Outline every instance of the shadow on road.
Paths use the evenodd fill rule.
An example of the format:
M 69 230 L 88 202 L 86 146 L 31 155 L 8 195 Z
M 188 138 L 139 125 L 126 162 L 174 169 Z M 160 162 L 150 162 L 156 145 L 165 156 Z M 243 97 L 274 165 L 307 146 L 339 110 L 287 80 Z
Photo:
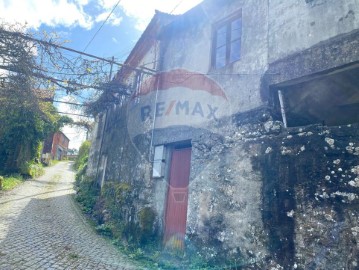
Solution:
M 2 204 L 5 204 L 11 202 L 23 200 L 28 198 L 35 197 L 41 195 L 55 193 L 59 191 L 71 191 L 72 189 L 73 188 L 70 188 L 66 189 L 58 189 L 60 190 L 46 192 L 34 194 L 30 196 L 25 196 L 20 198 L 8 200 L 6 201 L 0 202 L 0 206 Z

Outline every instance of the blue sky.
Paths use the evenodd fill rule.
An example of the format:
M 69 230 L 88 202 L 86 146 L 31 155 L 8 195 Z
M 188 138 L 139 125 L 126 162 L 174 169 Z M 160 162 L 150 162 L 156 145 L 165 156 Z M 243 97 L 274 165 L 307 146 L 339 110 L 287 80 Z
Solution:
M 124 60 L 140 36 L 145 27 L 154 14 L 156 9 L 165 12 L 176 14 L 181 14 L 202 1 L 200 0 L 89 0 L 0 0 L 0 19 L 12 22 L 27 23 L 28 28 L 41 31 L 56 32 L 69 42 L 66 46 L 82 51 L 117 3 L 118 5 L 107 22 L 85 52 L 95 54 L 102 57 L 111 57 L 113 56 L 119 60 Z
M 203 0 L 80 0 L 0 0 L 0 21 L 14 23 L 26 24 L 29 31 L 45 31 L 49 33 L 55 32 L 64 40 L 68 41 L 64 46 L 83 51 L 87 45 L 104 22 L 110 13 L 112 14 L 87 48 L 85 52 L 106 58 L 111 58 L 113 55 L 117 61 L 122 62 L 125 60 L 154 14 L 156 9 L 165 12 L 175 14 L 181 14 L 193 7 Z M 83 130 L 69 127 L 65 127 L 62 131 L 70 138 L 70 148 L 79 148 L 81 143 L 85 138 L 85 134 Z M 65 104 L 57 104 L 59 111 L 77 113 L 81 113 L 81 111 L 72 108 Z M 64 96 L 60 98 L 65 101 L 80 102 L 72 97 Z M 79 117 L 73 116 L 74 120 L 79 120 Z M 117 5 L 113 13 L 110 12 Z
M 124 15 L 121 19 L 120 25 L 114 25 L 110 23 L 105 24 L 97 34 L 90 44 L 89 43 L 103 23 L 95 23 L 93 27 L 89 29 L 84 28 L 78 25 L 70 27 L 60 25 L 53 27 L 45 25 L 41 25 L 39 28 L 40 31 L 44 30 L 50 32 L 54 31 L 60 34 L 61 37 L 68 41 L 64 46 L 76 49 L 80 51 L 84 51 L 85 47 L 89 44 L 85 52 L 107 58 L 114 56 L 117 60 L 123 62 L 126 58 L 128 54 L 135 44 L 142 32 L 142 31 L 134 27 L 136 22 L 133 18 Z

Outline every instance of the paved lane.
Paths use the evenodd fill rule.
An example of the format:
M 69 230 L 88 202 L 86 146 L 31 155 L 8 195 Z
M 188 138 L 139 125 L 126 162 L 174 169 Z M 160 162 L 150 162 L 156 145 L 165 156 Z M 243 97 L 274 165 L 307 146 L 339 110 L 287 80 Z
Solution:
M 0 194 L 0 270 L 15 269 L 122 269 L 139 269 L 130 260 L 120 253 L 109 243 L 94 232 L 84 219 L 72 198 L 73 190 L 74 173 L 70 169 L 70 163 L 60 163 L 55 166 L 46 169 L 46 174 L 38 179 L 29 181 L 12 191 Z

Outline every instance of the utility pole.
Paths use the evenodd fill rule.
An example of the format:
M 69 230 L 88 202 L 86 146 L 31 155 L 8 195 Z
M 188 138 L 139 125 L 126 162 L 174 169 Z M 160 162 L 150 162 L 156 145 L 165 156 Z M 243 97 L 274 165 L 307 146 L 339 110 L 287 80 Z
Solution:
M 112 61 L 110 63 L 110 68 L 109 79 L 109 83 L 111 81 L 113 68 L 113 64 L 115 63 L 114 60 L 114 56 L 112 56 Z
M 107 108 L 106 107 L 106 111 L 103 117 L 104 119 L 103 129 L 102 129 L 100 142 L 100 146 L 97 164 L 96 177 L 96 181 L 99 181 L 99 171 L 100 159 L 102 162 L 102 149 L 104 138 L 105 133 L 107 124 L 108 114 L 109 109 Z M 113 69 L 114 57 L 115 56 L 112 56 L 112 60 L 110 63 L 110 70 L 108 80 L 109 84 L 111 82 Z M 104 172 L 106 169 L 106 165 L 104 164 L 101 165 L 104 166 L 102 174 L 102 178 L 103 178 L 104 178 Z M 99 183 L 102 190 L 102 184 L 103 179 L 100 180 L 102 181 Z

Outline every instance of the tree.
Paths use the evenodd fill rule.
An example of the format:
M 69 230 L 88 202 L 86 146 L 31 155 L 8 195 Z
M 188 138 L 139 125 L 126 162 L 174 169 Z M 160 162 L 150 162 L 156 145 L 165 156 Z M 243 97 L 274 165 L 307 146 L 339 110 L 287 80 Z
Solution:
M 114 94 L 121 95 L 129 95 L 129 88 L 135 87 L 128 85 L 125 88 L 116 81 L 111 81 L 111 76 L 114 65 L 127 68 L 125 70 L 135 70 L 149 74 L 153 74 L 153 70 L 144 67 L 140 68 L 134 68 L 115 61 L 113 57 L 111 59 L 107 59 L 79 51 L 63 46 L 65 42 L 55 33 L 32 33 L 24 31 L 24 26 L 0 24 L 0 56 L 3 60 L 2 65 L 0 62 L 0 69 L 4 69 L 13 72 L 23 72 L 22 68 L 19 71 L 18 62 L 12 60 L 17 57 L 19 46 L 14 45 L 14 41 L 18 42 L 29 52 L 36 56 L 36 61 L 31 65 L 32 69 L 28 74 L 36 79 L 36 88 L 41 89 L 52 89 L 56 88 L 65 90 L 68 94 L 81 95 L 81 90 L 86 90 L 90 89 L 94 90 L 95 96 L 99 97 L 103 92 L 110 91 Z
M 0 170 L 14 172 L 24 172 L 29 161 L 39 157 L 39 148 L 43 140 L 50 134 L 56 131 L 66 123 L 73 122 L 69 117 L 61 116 L 57 113 L 55 107 L 50 103 L 37 100 L 36 94 L 33 90 L 30 78 L 21 74 L 17 73 L 11 75 L 7 78 L 7 82 L 4 87 L 0 87 Z
M 110 80 L 114 64 L 123 67 L 125 65 L 110 60 L 80 52 L 63 46 L 63 41 L 55 34 L 42 33 L 39 37 L 39 33 L 29 33 L 24 26 L 0 24 L 0 155 L 0 170 L 18 171 L 26 164 L 38 155 L 39 144 L 47 136 L 65 124 L 70 124 L 82 126 L 90 130 L 91 124 L 83 122 L 77 123 L 68 118 L 59 116 L 54 106 L 47 101 L 52 101 L 54 96 L 45 98 L 38 95 L 39 90 L 56 91 L 62 90 L 67 94 L 82 96 L 82 101 L 87 109 L 84 114 L 95 115 L 109 107 L 114 102 L 122 100 L 122 96 L 128 96 L 136 86 L 136 82 L 128 85 L 119 84 L 117 80 Z M 142 73 L 152 74 L 152 70 L 145 68 L 138 69 L 125 66 L 125 70 L 136 70 L 138 74 Z M 83 90 L 87 91 L 85 101 L 83 97 Z M 66 49 L 66 54 L 62 52 Z
M 66 124 L 73 124 L 72 119 L 66 116 L 60 116 L 51 102 L 47 101 L 42 97 L 41 93 L 46 90 L 53 99 L 56 89 L 62 88 L 68 93 L 72 93 L 86 80 L 90 80 L 90 70 L 95 70 L 87 61 L 77 62 L 78 73 L 70 77 L 72 82 L 76 81 L 73 76 L 76 76 L 78 83 L 69 83 L 69 76 L 67 80 L 53 75 L 57 73 L 75 72 L 76 64 L 74 59 L 68 59 L 62 55 L 57 48 L 51 46 L 45 41 L 36 42 L 20 31 L 14 26 L 0 25 L 0 171 L 17 172 L 25 172 L 27 164 L 39 156 L 39 151 L 41 143 L 45 138 Z M 94 76 L 91 80 L 101 80 L 100 76 Z

